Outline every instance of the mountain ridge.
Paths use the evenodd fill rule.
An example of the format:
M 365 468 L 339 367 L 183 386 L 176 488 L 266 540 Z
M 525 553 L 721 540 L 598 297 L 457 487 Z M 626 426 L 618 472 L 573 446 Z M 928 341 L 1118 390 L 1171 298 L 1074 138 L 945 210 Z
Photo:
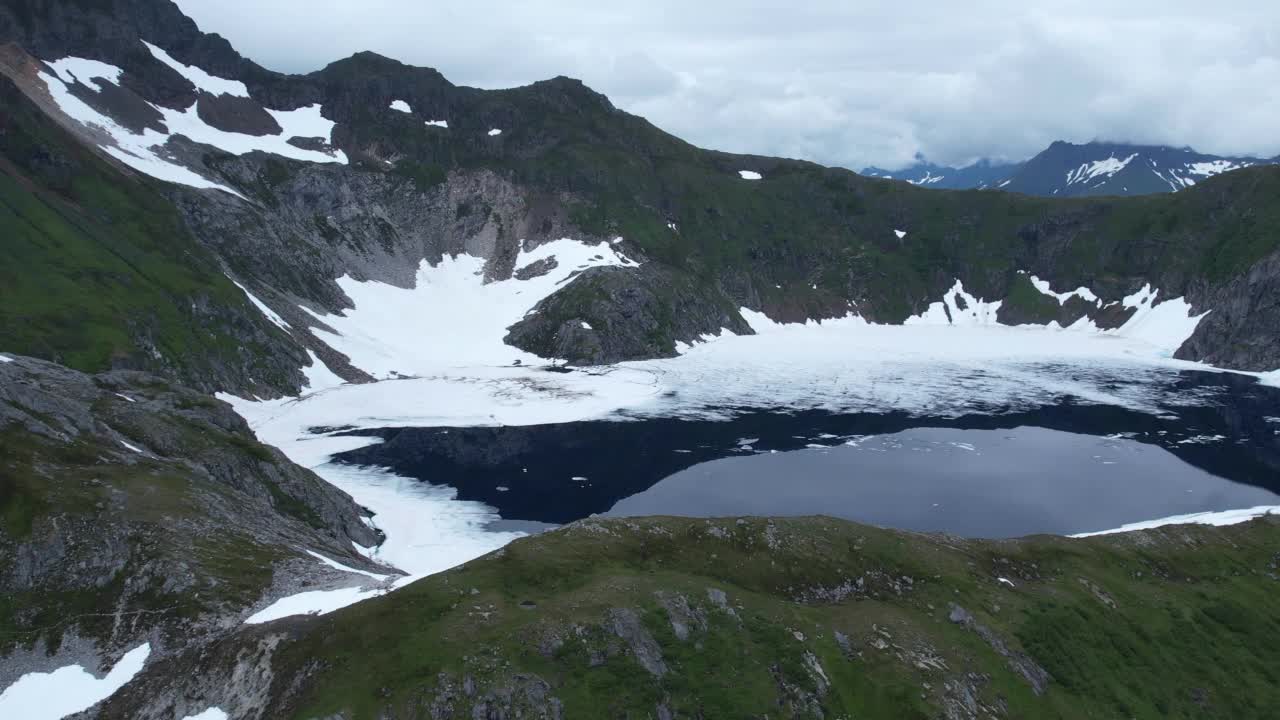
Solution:
M 920 313 L 959 278 L 982 297 L 1003 297 L 1019 283 L 1014 270 L 1027 270 L 1065 287 L 1095 282 L 1109 261 L 1126 279 L 1109 293 L 1108 302 L 1141 289 L 1144 278 L 1170 297 L 1193 290 L 1191 266 L 1161 279 L 1149 261 L 1105 260 L 1087 272 L 1038 267 L 1005 239 L 987 260 L 976 236 L 958 246 L 946 237 L 976 212 L 983 236 L 1021 233 L 1022 239 L 1037 237 L 1028 222 L 1047 228 L 1080 224 L 1097 234 L 1096 218 L 1132 212 L 1138 206 L 1082 208 L 1015 201 L 1011 220 L 996 220 L 1002 201 L 961 202 L 949 196 L 904 194 L 861 181 L 856 175 L 803 162 L 699 150 L 622 111 L 574 80 L 553 80 L 501 92 L 456 88 L 430 70 L 410 70 L 409 80 L 384 77 L 383 69 L 406 67 L 371 55 L 358 55 L 307 76 L 277 76 L 259 94 L 279 107 L 313 108 L 331 133 L 287 151 L 327 161 L 304 163 L 251 153 L 210 153 L 176 135 L 166 144 L 177 168 L 254 200 L 246 205 L 170 187 L 194 234 L 260 298 L 294 297 L 273 311 L 287 317 L 298 302 L 331 313 L 348 303 L 330 279 L 354 272 L 358 278 L 403 284 L 416 261 L 466 249 L 488 258 L 488 278 L 508 277 L 515 247 L 570 235 L 601 243 L 620 236 L 631 253 L 654 263 L 644 277 L 625 276 L 622 284 L 578 294 L 618 321 L 602 324 L 632 341 L 550 340 L 575 323 L 573 305 L 529 320 L 542 327 L 516 333 L 533 352 L 561 354 L 576 362 L 598 362 L 673 354 L 676 342 L 689 342 L 725 327 L 723 306 L 762 309 L 776 319 L 799 320 L 845 315 L 853 303 L 867 320 L 892 323 Z M 429 206 L 460 192 L 481 195 L 454 198 L 457 238 L 441 243 L 402 223 L 365 215 L 353 225 L 335 219 L 398 194 L 386 180 L 402 177 L 418 194 L 412 203 Z M 615 296 L 635 291 L 656 303 L 650 319 L 692 314 L 704 320 L 678 329 L 660 320 L 641 334 L 630 332 Z M 229 101 L 205 93 L 190 107 L 216 125 L 200 132 L 216 139 L 237 129 L 236 113 L 201 111 Z M 282 204 L 312 203 L 346 187 L 364 187 L 360 207 L 332 195 L 332 213 L 280 215 Z M 1253 350 L 1204 352 L 1202 342 L 1194 355 L 1255 368 L 1273 362 Z M 306 333 L 293 339 L 351 380 L 363 377 Z M 312 276 L 282 276 L 279 269 L 306 267 L 337 249 L 343 260 Z M 668 288 L 691 284 L 701 289 L 675 313 L 671 292 L 637 287 L 655 281 Z M 1209 313 L 1218 335 L 1247 332 L 1247 323 Z M 266 262 L 245 263 L 250 243 L 256 251 L 279 246 L 278 256 Z M 911 216 L 941 210 L 951 223 L 919 226 Z M 911 234 L 911 242 L 895 244 L 876 237 L 892 230 Z M 306 257 L 280 244 L 291 237 L 313 247 Z M 464 208 L 487 207 L 491 217 L 463 220 Z M 976 265 L 1004 265 L 1004 275 L 973 271 Z M 228 256 L 227 240 L 243 236 L 242 250 Z M 793 256 L 782 263 L 759 261 L 781 251 Z M 766 179 L 755 184 L 736 176 L 745 170 Z M 1128 239 L 1122 235 L 1098 238 L 1107 247 Z M 485 194 L 506 185 L 497 206 Z M 1260 250 L 1250 250 L 1238 263 L 1254 263 Z M 275 276 L 260 285 L 253 276 L 265 271 Z M 395 99 L 406 103 L 409 113 L 392 110 Z M 726 319 L 745 331 L 734 309 Z M 381 68 L 371 75 L 361 68 L 369 62 Z M 1215 262 L 1237 256 L 1216 251 Z
M 1178 191 L 1214 175 L 1245 167 L 1280 163 L 1280 158 L 1263 159 L 1252 157 L 1220 156 L 1200 153 L 1189 147 L 1175 147 L 1095 140 L 1081 145 L 1058 140 L 1033 157 L 1019 163 L 995 164 L 985 159 L 967 166 L 949 167 L 929 163 L 921 157 L 911 166 L 895 171 L 872 167 L 864 168 L 860 174 L 906 181 L 919 186 L 958 189 L 992 189 L 1047 197 L 1130 196 Z

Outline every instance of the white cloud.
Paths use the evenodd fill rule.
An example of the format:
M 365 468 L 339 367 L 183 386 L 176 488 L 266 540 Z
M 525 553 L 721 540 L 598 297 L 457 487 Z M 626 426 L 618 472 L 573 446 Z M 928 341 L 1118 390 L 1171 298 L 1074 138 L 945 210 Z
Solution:
M 302 73 L 368 48 L 413 64 L 436 67 L 456 83 L 485 87 L 514 86 L 557 75 L 577 76 L 624 107 L 699 145 L 734 151 L 792 156 L 852 167 L 907 164 L 918 151 L 939 162 L 957 163 L 983 156 L 1022 158 L 1058 139 L 1084 142 L 1095 138 L 1194 146 L 1208 153 L 1274 155 L 1280 152 L 1274 121 L 1280 110 L 1280 4 L 1265 1 L 1077 0 L 885 3 L 815 0 L 800 5 L 761 0 L 627 3 L 574 0 L 532 0 L 495 11 L 485 4 L 454 2 L 285 0 L 264 4 L 242 0 L 178 0 L 205 30 L 223 33 L 247 55 L 274 69 Z

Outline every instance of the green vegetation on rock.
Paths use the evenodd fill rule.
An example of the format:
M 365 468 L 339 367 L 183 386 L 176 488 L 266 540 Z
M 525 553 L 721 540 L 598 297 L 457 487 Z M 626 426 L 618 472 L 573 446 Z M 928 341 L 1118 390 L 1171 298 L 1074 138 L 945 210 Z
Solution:
M 1179 526 L 1083 540 L 1047 536 L 1005 541 L 981 541 L 877 529 L 828 518 L 714 520 L 652 518 L 584 521 L 514 543 L 477 561 L 321 618 L 291 620 L 238 639 L 211 656 L 183 658 L 177 672 L 229 673 L 236 657 L 268 635 L 284 634 L 271 659 L 273 717 L 414 718 L 526 717 L 810 717 L 1262 718 L 1280 701 L 1275 636 L 1280 630 L 1280 521 L 1270 518 L 1230 527 Z
M 148 183 L 123 176 L 57 128 L 6 79 L 0 79 L 0 280 L 0 349 L 52 360 L 89 373 L 124 367 L 153 370 L 205 389 L 254 388 L 269 394 L 294 388 L 294 367 L 280 368 L 271 344 L 285 341 L 220 270 L 217 261 L 192 238 L 176 208 Z

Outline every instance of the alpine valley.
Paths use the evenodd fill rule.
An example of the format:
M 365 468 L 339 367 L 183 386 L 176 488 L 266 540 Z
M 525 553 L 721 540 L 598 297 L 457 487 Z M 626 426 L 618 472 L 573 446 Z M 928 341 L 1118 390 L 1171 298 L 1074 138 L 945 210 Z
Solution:
M 1164 148 L 1059 144 L 1020 166 L 973 165 L 961 181 L 934 165 L 892 179 L 794 160 L 708 151 L 689 145 L 564 76 L 504 91 L 456 86 L 439 73 L 365 51 L 303 76 L 266 71 L 165 0 L 3 0 L 0 20 L 0 718 L 191 720 L 458 718 L 1264 718 L 1280 703 L 1280 602 L 1280 210 L 1280 166 Z

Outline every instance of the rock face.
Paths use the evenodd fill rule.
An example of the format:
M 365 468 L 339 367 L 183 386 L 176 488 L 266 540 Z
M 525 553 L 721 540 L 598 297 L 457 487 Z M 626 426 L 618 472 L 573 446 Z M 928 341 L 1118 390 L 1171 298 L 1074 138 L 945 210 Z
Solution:
M 29 670 L 44 670 L 80 662 L 93 669 L 146 640 L 160 658 L 217 636 L 241 620 L 250 608 L 317 576 L 318 564 L 302 552 L 309 548 L 356 567 L 369 565 L 351 545 L 375 546 L 380 538 L 360 519 L 361 509 L 345 494 L 256 441 L 243 420 L 224 403 L 145 373 L 119 371 L 90 376 L 34 359 L 21 357 L 0 364 L 0 495 L 5 521 L 0 524 L 0 587 L 9 601 L 0 606 L 0 687 Z
M 1206 283 L 1195 286 L 1192 293 L 1198 307 L 1209 309 L 1209 315 L 1202 320 L 1196 331 L 1178 351 L 1177 358 L 1198 360 L 1222 366 L 1258 371 L 1269 371 L 1277 369 L 1276 359 L 1280 357 L 1280 274 L 1280 252 L 1275 252 L 1255 264 L 1246 272 L 1217 287 Z

